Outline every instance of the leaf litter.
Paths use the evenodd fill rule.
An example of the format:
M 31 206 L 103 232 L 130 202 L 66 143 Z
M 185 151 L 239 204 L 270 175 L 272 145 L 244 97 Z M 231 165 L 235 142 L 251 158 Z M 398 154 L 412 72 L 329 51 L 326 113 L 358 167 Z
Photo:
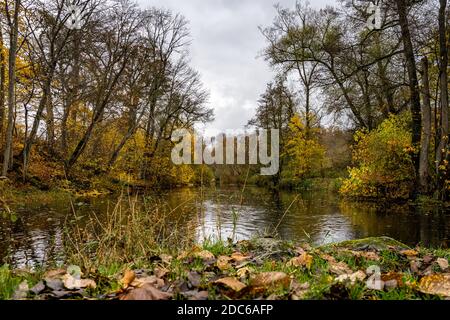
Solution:
M 89 272 L 83 273 L 81 268 L 75 265 L 48 271 L 32 287 L 26 280 L 20 283 L 14 293 L 13 299 L 91 299 L 156 300 L 183 299 L 188 300 L 223 299 L 289 299 L 293 300 L 317 298 L 347 299 L 352 296 L 350 292 L 357 286 L 364 288 L 364 298 L 372 297 L 378 299 L 380 295 L 396 290 L 402 290 L 418 297 L 430 296 L 446 298 L 450 298 L 450 275 L 448 271 L 448 258 L 438 257 L 427 251 L 407 249 L 390 246 L 383 250 L 377 250 L 372 246 L 368 246 L 368 250 L 348 248 L 331 249 L 327 247 L 314 248 L 306 245 L 294 247 L 283 244 L 270 246 L 265 253 L 260 245 L 254 251 L 250 242 L 241 242 L 233 246 L 232 254 L 222 252 L 214 253 L 196 246 L 177 255 L 163 254 L 151 260 L 154 264 L 145 269 L 134 269 L 126 266 L 119 275 L 102 277 Z M 379 263 L 382 268 L 378 286 L 372 286 L 368 283 L 371 276 L 366 269 Z M 387 253 L 391 260 L 385 259 Z M 101 287 L 95 280 L 102 282 Z M 112 283 L 105 288 L 105 283 Z M 114 280 L 117 284 L 114 290 Z

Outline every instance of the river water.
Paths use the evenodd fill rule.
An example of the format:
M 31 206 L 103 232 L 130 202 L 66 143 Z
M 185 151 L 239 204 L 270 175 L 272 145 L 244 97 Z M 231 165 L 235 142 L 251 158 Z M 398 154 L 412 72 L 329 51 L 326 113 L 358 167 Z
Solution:
M 389 236 L 412 246 L 418 244 L 435 247 L 450 247 L 450 212 L 437 208 L 419 208 L 407 206 L 398 206 L 383 207 L 376 203 L 345 202 L 335 194 L 327 192 L 304 192 L 299 194 L 288 192 L 273 193 L 261 188 L 248 187 L 243 191 L 235 186 L 209 189 L 181 189 L 147 196 L 163 202 L 181 215 L 185 221 L 195 220 L 195 235 L 198 241 L 206 239 L 229 239 L 238 240 L 275 234 L 282 239 L 302 242 L 307 241 L 317 245 L 372 236 Z M 35 267 L 64 255 L 62 244 L 65 224 L 74 214 L 68 201 L 59 200 L 52 203 L 15 208 L 16 219 L 0 218 L 0 259 L 16 267 Z M 113 205 L 116 198 L 103 197 L 87 199 L 75 199 L 74 210 L 82 217 L 93 212 L 100 217 Z

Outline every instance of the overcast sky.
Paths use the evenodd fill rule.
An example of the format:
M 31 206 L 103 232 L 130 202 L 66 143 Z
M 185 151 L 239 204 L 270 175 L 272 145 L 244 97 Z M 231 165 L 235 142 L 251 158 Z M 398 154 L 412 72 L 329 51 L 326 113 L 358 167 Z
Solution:
M 192 39 L 191 51 L 192 65 L 201 74 L 203 83 L 210 94 L 209 104 L 215 111 L 215 121 L 204 126 L 205 134 L 211 135 L 228 130 L 242 129 L 250 118 L 254 115 L 258 98 L 264 91 L 267 83 L 272 80 L 273 74 L 267 63 L 257 56 L 266 45 L 263 37 L 258 30 L 258 26 L 270 26 L 275 16 L 274 4 L 279 3 L 284 7 L 293 8 L 296 0 L 146 0 L 137 0 L 142 7 L 163 7 L 182 14 L 189 20 Z M 312 0 L 312 6 L 318 8 L 334 3 L 334 0 Z

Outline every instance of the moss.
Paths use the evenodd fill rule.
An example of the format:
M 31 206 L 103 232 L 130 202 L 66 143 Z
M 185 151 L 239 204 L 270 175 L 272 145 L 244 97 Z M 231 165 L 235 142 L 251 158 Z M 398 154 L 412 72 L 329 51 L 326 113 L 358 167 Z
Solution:
M 358 251 L 371 250 L 375 250 L 380 251 L 392 249 L 399 250 L 407 250 L 411 248 L 408 246 L 394 239 L 387 237 L 373 237 L 357 240 L 352 240 L 346 241 L 336 244 L 330 244 L 319 248 L 324 249 L 348 249 Z

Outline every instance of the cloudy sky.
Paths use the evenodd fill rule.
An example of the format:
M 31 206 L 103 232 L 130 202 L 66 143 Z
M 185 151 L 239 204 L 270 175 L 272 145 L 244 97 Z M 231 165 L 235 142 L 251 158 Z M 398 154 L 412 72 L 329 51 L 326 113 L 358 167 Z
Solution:
M 266 62 L 257 56 L 265 46 L 264 39 L 258 30 L 258 26 L 269 26 L 275 17 L 274 3 L 279 3 L 284 7 L 293 8 L 296 0 L 138 0 L 141 6 L 146 7 L 154 6 L 166 8 L 182 14 L 189 20 L 192 39 L 191 52 L 192 66 L 200 72 L 205 86 L 211 94 L 209 102 L 215 113 L 215 121 L 202 127 L 207 135 L 213 135 L 222 131 L 241 129 L 254 114 L 258 98 L 264 91 L 267 83 L 272 80 L 273 74 Z M 312 6 L 318 8 L 334 3 L 334 0 L 313 0 Z

